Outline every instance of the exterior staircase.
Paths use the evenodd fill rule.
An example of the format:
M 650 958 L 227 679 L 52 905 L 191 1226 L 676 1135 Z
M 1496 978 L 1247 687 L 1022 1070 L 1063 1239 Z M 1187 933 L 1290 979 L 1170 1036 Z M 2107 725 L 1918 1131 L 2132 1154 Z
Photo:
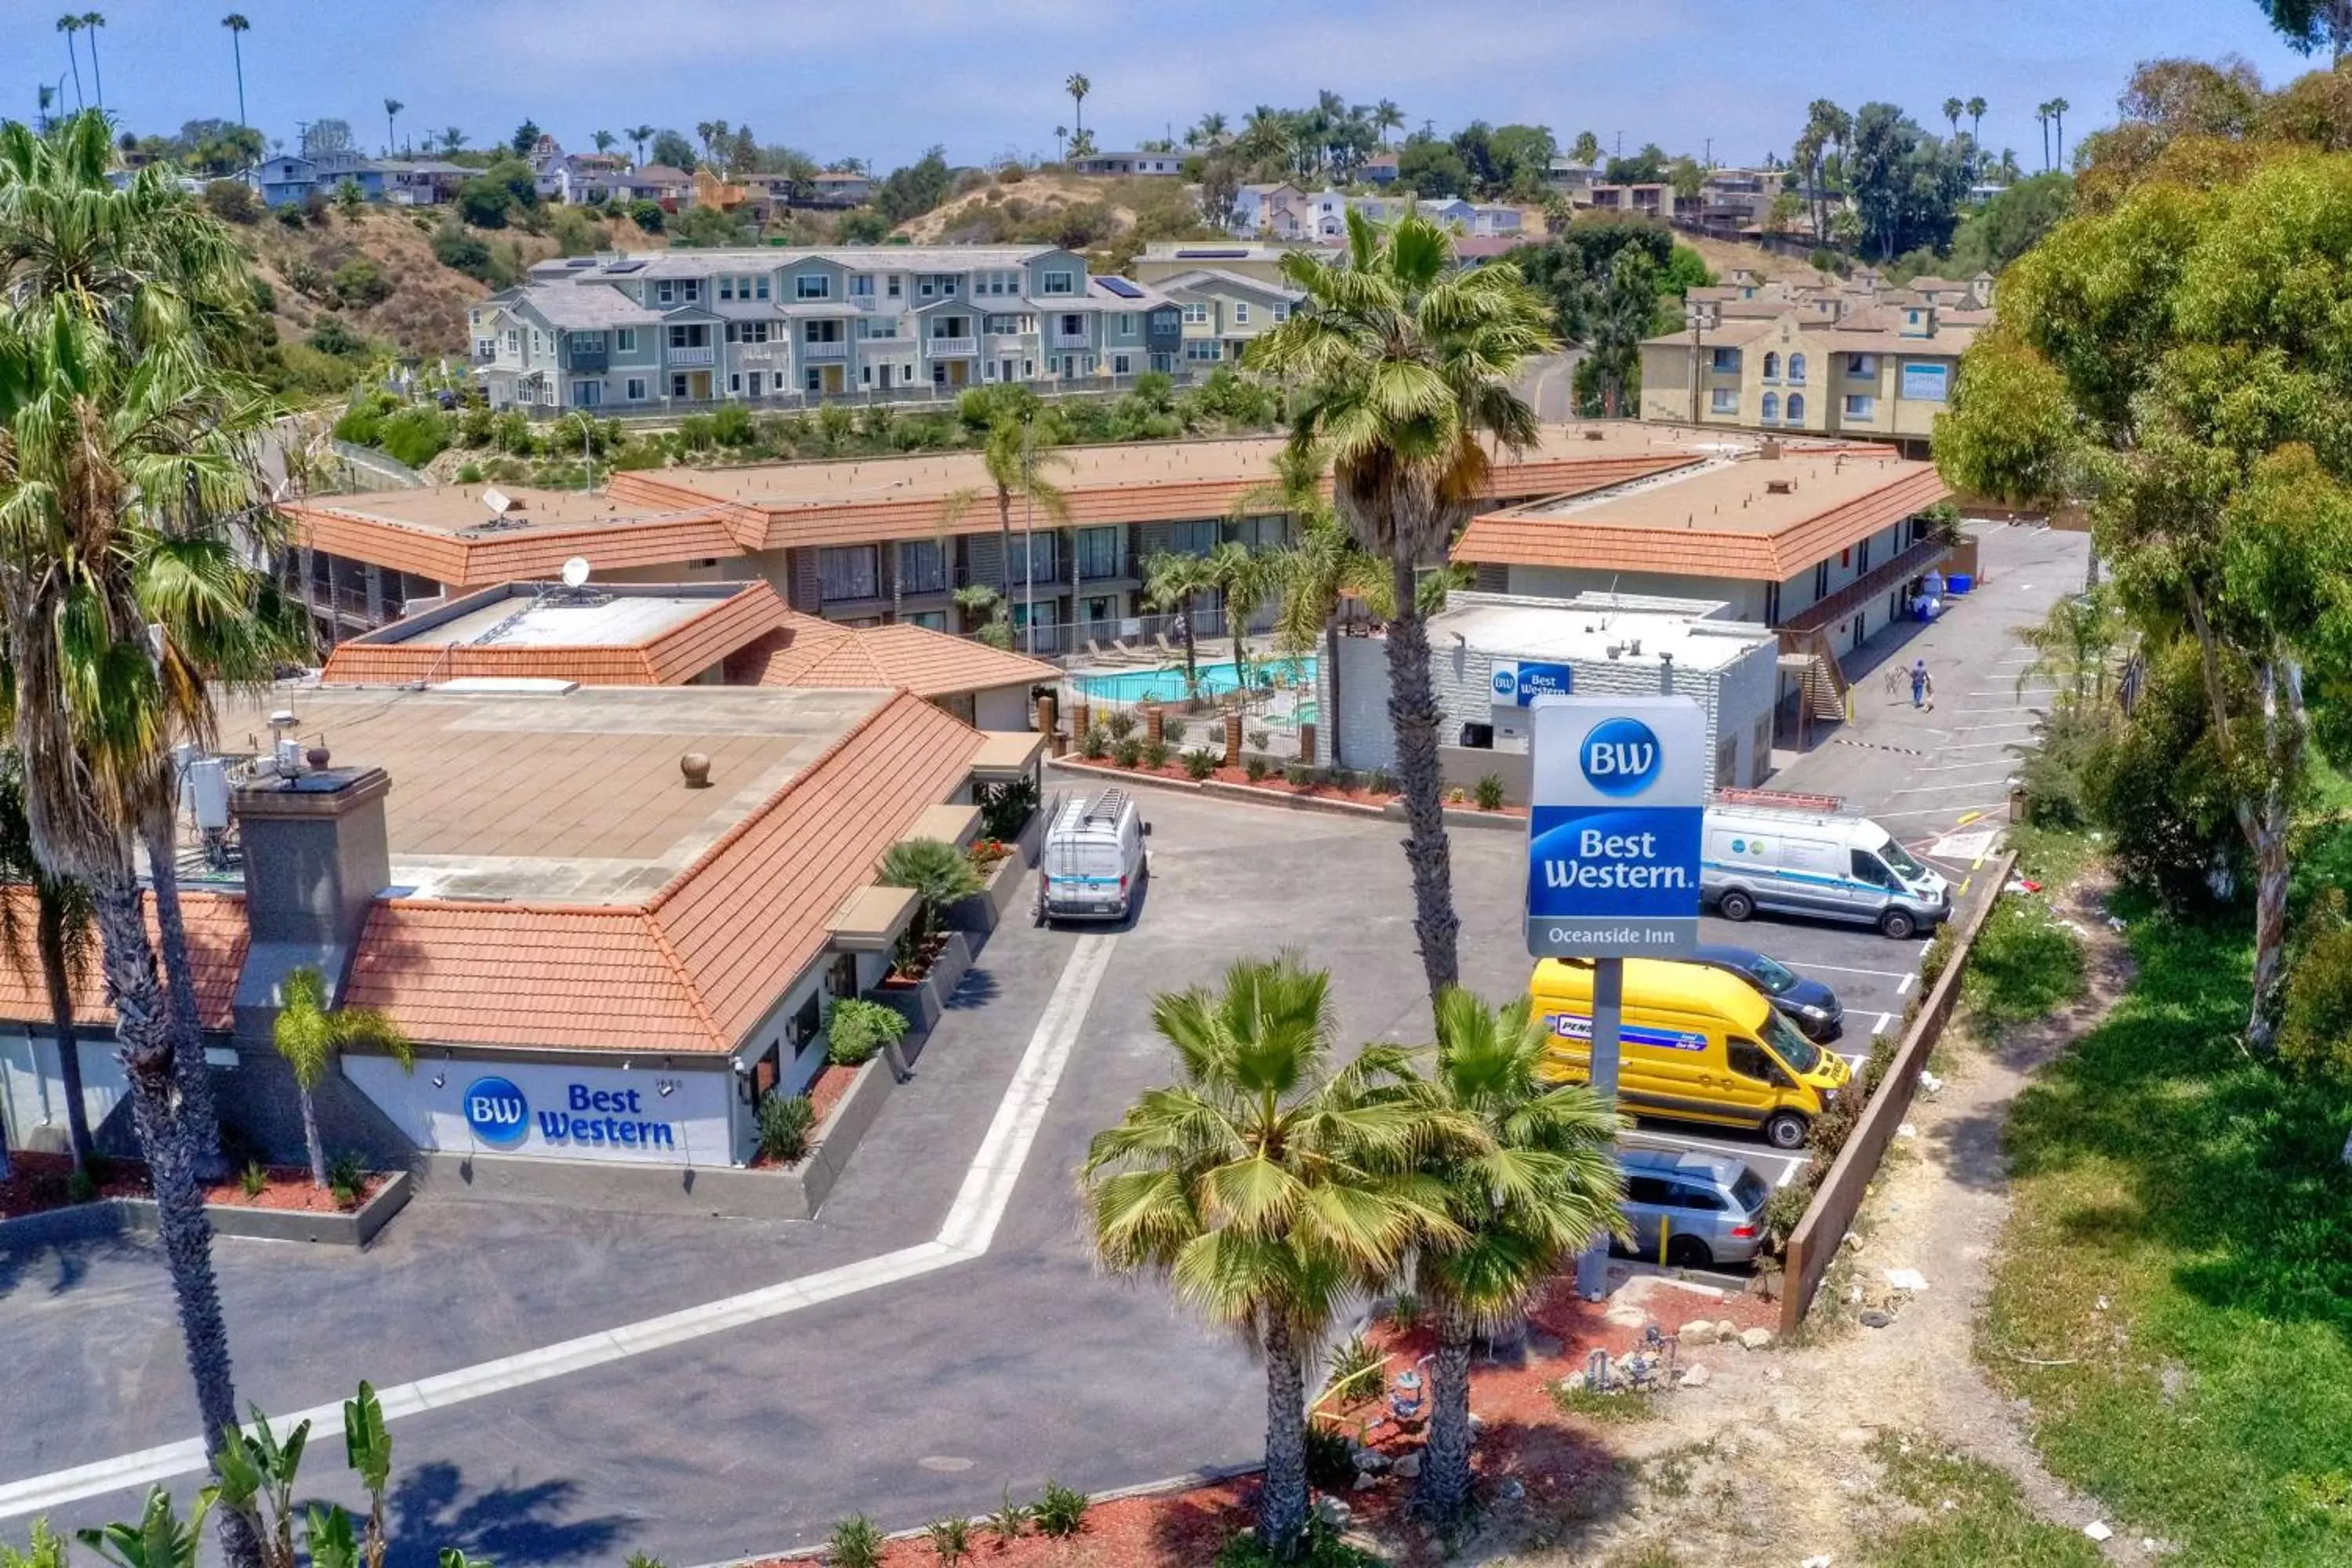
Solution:
M 1847 720 L 1850 685 L 1827 633 L 1819 628 L 1801 632 L 1784 627 L 1779 631 L 1783 665 L 1801 663 L 1801 699 L 1810 716 L 1817 721 L 1838 722 Z

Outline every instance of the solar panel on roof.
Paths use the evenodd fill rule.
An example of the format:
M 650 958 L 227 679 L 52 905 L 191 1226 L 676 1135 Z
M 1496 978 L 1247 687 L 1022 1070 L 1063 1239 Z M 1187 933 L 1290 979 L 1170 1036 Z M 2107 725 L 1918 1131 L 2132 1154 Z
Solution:
M 1181 258 L 1246 258 L 1249 253 L 1244 249 L 1217 249 L 1181 248 L 1175 254 Z
M 1136 285 L 1125 279 L 1117 277 L 1101 277 L 1097 279 L 1104 288 L 1118 296 L 1128 299 L 1139 299 L 1143 297 L 1142 292 Z
M 628 273 L 640 270 L 647 264 L 643 260 L 630 260 L 615 263 L 606 268 L 606 272 L 614 274 Z

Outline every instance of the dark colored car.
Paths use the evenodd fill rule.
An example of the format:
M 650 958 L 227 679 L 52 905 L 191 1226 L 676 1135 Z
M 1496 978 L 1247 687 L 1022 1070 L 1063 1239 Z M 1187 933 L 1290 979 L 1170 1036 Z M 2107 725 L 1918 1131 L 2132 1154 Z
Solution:
M 1821 982 L 1801 977 L 1774 959 L 1757 951 L 1733 946 L 1707 944 L 1696 947 L 1688 955 L 1691 961 L 1741 975 L 1752 984 L 1808 1038 L 1822 1044 L 1839 1038 L 1843 1028 L 1843 1008 L 1833 990 Z

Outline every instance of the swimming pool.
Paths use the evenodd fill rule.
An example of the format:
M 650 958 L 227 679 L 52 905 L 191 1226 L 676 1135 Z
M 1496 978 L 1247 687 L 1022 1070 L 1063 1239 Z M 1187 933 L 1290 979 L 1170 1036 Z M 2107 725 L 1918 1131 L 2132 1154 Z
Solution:
M 1187 695 L 1184 668 L 1179 666 L 1081 677 L 1076 684 L 1090 698 L 1123 704 L 1182 701 Z M 1317 668 L 1317 658 L 1311 656 L 1297 659 L 1251 660 L 1250 672 L 1252 685 L 1262 685 L 1278 677 L 1286 686 L 1313 685 Z M 1233 661 L 1199 664 L 1197 670 L 1202 695 L 1212 696 L 1234 689 L 1242 683 L 1238 666 Z

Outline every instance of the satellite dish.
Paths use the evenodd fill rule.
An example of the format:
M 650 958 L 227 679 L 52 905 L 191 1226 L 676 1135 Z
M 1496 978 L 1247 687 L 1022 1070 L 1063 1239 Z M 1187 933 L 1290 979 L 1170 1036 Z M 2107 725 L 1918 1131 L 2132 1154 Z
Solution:
M 583 557 L 573 556 L 565 562 L 561 570 L 562 580 L 568 586 L 575 588 L 582 586 L 590 575 L 590 564 Z

